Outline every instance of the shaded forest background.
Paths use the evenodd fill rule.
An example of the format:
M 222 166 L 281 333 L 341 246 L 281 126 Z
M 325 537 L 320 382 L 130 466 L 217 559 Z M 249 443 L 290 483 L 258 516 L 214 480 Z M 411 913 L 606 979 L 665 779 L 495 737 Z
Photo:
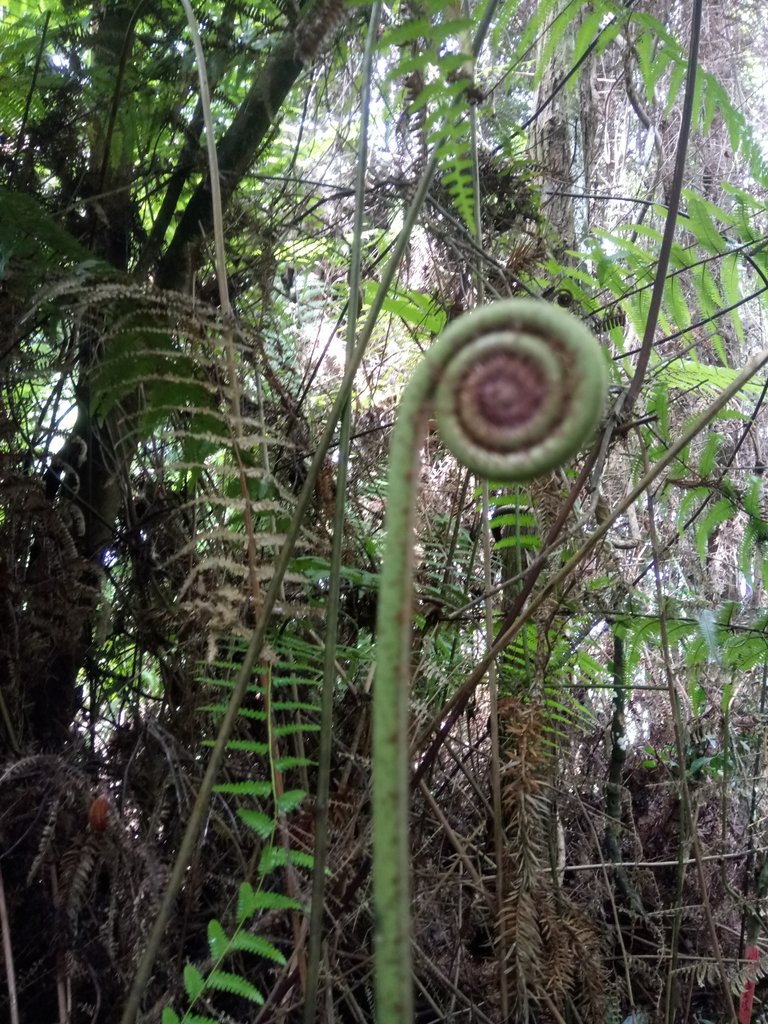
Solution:
M 530 293 L 567 308 L 596 332 L 611 366 L 611 400 L 594 447 L 572 465 L 523 487 L 485 486 L 454 461 L 431 429 L 421 449 L 412 658 L 412 872 L 418 1022 L 750 1022 L 768 1012 L 765 970 L 768 607 L 765 374 L 759 371 L 655 477 L 674 439 L 768 342 L 767 36 L 761 4 L 541 0 L 470 6 L 442 0 L 362 7 L 331 0 L 216 0 L 195 10 L 207 73 L 202 85 L 186 8 L 169 0 L 35 5 L 7 0 L 0 13 L 0 919 L 4 972 L 0 1016 L 11 1023 L 373 1021 L 370 879 L 370 727 L 388 442 L 403 382 L 445 324 L 481 302 Z M 572 552 L 599 526 L 606 536 L 523 624 L 480 686 L 464 682 L 502 626 L 513 624 Z M 204 124 L 208 105 L 218 153 L 213 167 Z M 626 510 L 621 502 L 646 474 L 650 483 Z

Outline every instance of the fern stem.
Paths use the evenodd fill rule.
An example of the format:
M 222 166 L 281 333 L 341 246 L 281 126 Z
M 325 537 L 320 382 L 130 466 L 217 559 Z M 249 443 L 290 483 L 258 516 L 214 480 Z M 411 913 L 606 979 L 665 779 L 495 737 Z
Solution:
M 230 316 L 232 311 L 229 298 L 224 241 L 223 216 L 218 160 L 210 101 L 210 95 L 205 58 L 197 20 L 189 0 L 181 0 L 192 38 L 196 61 L 200 93 L 205 129 L 214 229 L 215 261 L 221 308 L 225 317 Z
M 304 1024 L 313 1024 L 318 1012 L 318 987 L 323 935 L 325 884 L 328 853 L 328 817 L 334 698 L 337 674 L 336 654 L 341 586 L 341 568 L 346 516 L 347 476 L 351 438 L 351 402 L 347 400 L 342 411 L 338 452 L 335 504 L 332 537 L 331 567 L 327 607 L 327 622 L 321 714 L 321 725 L 315 821 L 314 854 L 310 916 L 307 982 L 305 991 Z M 382 0 L 376 0 L 371 9 L 368 31 L 361 72 L 362 86 L 361 109 L 357 166 L 353 244 L 350 260 L 347 335 L 347 362 L 354 358 L 356 326 L 359 313 L 366 178 L 368 163 L 368 129 L 371 101 L 372 68 L 382 7 Z
M 529 479 L 569 459 L 592 436 L 603 410 L 606 383 L 605 359 L 591 334 L 579 321 L 556 307 L 530 300 L 509 300 L 478 309 L 451 324 L 417 368 L 403 395 L 391 446 L 385 554 L 381 573 L 377 635 L 377 677 L 374 696 L 373 749 L 373 788 L 374 892 L 377 922 L 376 969 L 377 1021 L 381 1024 L 406 1024 L 413 1016 L 410 939 L 408 807 L 409 803 L 408 720 L 414 497 L 418 476 L 419 448 L 429 410 L 434 404 L 442 437 L 453 453 L 479 475 L 506 481 Z

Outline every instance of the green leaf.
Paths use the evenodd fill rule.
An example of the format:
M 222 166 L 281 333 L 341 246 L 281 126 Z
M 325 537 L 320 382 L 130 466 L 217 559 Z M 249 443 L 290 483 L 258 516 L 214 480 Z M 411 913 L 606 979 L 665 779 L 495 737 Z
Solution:
M 208 926 L 208 939 L 211 956 L 214 961 L 218 961 L 225 955 L 228 945 L 228 940 L 223 928 L 219 921 L 215 919 L 210 919 Z
M 669 391 L 667 387 L 655 387 L 649 400 L 648 405 L 648 412 L 657 417 L 657 429 L 661 439 L 666 441 L 669 437 Z
M 739 553 L 739 566 L 742 574 L 753 589 L 754 586 L 753 559 L 758 537 L 758 532 L 754 520 L 751 520 L 746 527 Z
M 410 21 L 387 30 L 383 35 L 380 42 L 380 47 L 397 46 L 420 39 L 430 39 L 434 27 L 428 18 L 415 18 Z
M 290 863 L 294 866 L 311 869 L 314 863 L 313 855 L 296 850 L 286 851 L 283 847 L 269 846 L 264 849 L 259 864 L 258 871 L 260 876 L 266 876 L 276 869 Z
M 532 9 L 532 13 L 521 33 L 516 54 L 517 60 L 523 60 L 530 56 L 528 50 L 532 48 L 540 34 L 546 31 L 548 20 L 552 15 L 560 0 L 541 0 Z M 506 19 L 499 19 L 500 24 L 508 31 Z
M 256 910 L 274 910 L 281 909 L 303 911 L 303 906 L 299 901 L 292 897 L 288 897 L 281 893 L 264 890 L 255 891 L 251 890 L 251 894 L 249 898 L 252 913 Z
M 326 581 L 330 574 L 330 563 L 328 559 L 315 556 L 304 556 L 296 557 L 291 563 L 292 569 L 305 575 L 314 582 Z M 342 566 L 340 570 L 341 577 L 357 587 L 364 587 L 377 588 L 379 579 L 378 574 L 352 566 Z M 413 291 L 409 296 L 414 305 L 418 305 L 420 296 L 428 301 L 430 306 L 434 307 L 434 302 L 432 298 Z M 445 319 L 444 314 L 435 320 L 441 325 L 436 328 L 436 334 L 442 329 Z M 425 316 L 428 316 L 428 305 L 420 306 Z M 419 324 L 429 324 L 428 320 L 420 319 Z M 371 290 L 370 297 L 373 297 L 374 290 Z
M 279 758 L 273 760 L 273 767 L 276 772 L 284 772 L 297 767 L 308 767 L 315 766 L 316 762 L 310 759 L 290 756 Z
M 656 88 L 659 80 L 669 66 L 672 61 L 678 59 L 674 48 L 666 44 L 656 47 L 655 42 L 649 33 L 641 38 L 648 43 L 643 49 L 643 55 L 647 54 L 647 58 L 639 60 L 640 69 L 645 87 L 648 104 L 654 104 Z
M 272 792 L 272 787 L 271 783 L 263 780 L 249 780 L 240 782 L 220 784 L 214 787 L 214 792 L 246 796 L 251 796 L 261 798 L 271 796 Z
M 269 750 L 268 744 L 259 742 L 243 740 L 229 740 L 226 749 L 251 753 L 260 756 L 264 756 L 268 754 Z M 204 745 L 212 746 L 214 741 L 206 740 Z
M 742 299 L 740 272 L 739 257 L 735 254 L 729 254 L 722 259 L 720 266 L 720 280 L 723 290 L 726 306 L 735 307 L 730 313 L 730 317 L 736 336 L 740 342 L 744 343 L 744 330 L 738 306 Z
M 700 457 L 698 463 L 698 473 L 703 478 L 707 478 L 712 472 L 715 466 L 716 458 L 717 453 L 723 441 L 723 435 L 712 431 L 707 438 L 705 448 Z
M 728 248 L 723 237 L 716 227 L 708 208 L 708 204 L 693 192 L 685 189 L 684 194 L 687 201 L 688 213 L 687 227 L 695 234 L 698 242 L 705 250 L 713 254 L 719 254 Z
M 413 114 L 417 112 L 433 100 L 440 104 L 444 104 L 447 100 L 452 99 L 466 91 L 466 80 L 459 80 L 450 84 L 440 77 L 423 88 L 416 99 L 410 104 L 409 112 Z
M 265 1002 L 263 995 L 256 987 L 245 979 L 234 973 L 218 970 L 213 970 L 207 980 L 208 986 L 214 989 L 227 992 L 241 997 L 261 1005 Z
M 694 508 L 698 506 L 701 502 L 707 500 L 711 493 L 710 489 L 706 487 L 700 487 L 689 490 L 683 497 L 678 510 L 677 522 L 679 535 L 682 536 L 686 527 L 689 518 Z
M 290 723 L 274 727 L 274 734 L 277 736 L 283 736 L 292 735 L 300 733 L 317 732 L 320 730 L 319 724 L 304 722 L 306 723 Z
M 699 772 L 703 768 L 710 764 L 712 760 L 712 755 L 695 758 L 691 763 L 688 769 L 688 775 L 692 776 Z
M 517 530 L 529 532 L 538 528 L 538 525 L 534 516 L 529 511 L 523 511 L 519 512 L 505 512 L 498 515 L 494 515 L 490 524 L 493 529 L 498 529 L 506 527 Z
M 233 937 L 231 949 L 240 951 L 249 952 L 283 965 L 286 963 L 286 959 L 280 950 L 275 947 L 272 943 L 262 937 L 246 931 L 240 931 Z
M 574 65 L 585 56 L 590 46 L 595 43 L 592 53 L 592 60 L 605 52 L 609 46 L 624 28 L 620 18 L 614 18 L 606 24 L 606 10 L 599 4 L 596 10 L 587 16 L 582 23 L 577 36 L 573 53 L 569 59 Z M 579 76 L 573 76 L 567 85 L 570 90 L 577 88 L 579 81 Z
M 695 538 L 696 546 L 702 565 L 706 562 L 710 537 L 716 528 L 733 517 L 735 510 L 729 499 L 722 497 L 708 508 L 704 515 L 697 520 L 695 530 Z
M 257 901 L 257 894 L 254 890 L 251 884 L 247 882 L 243 882 L 239 887 L 236 914 L 236 919 L 239 926 L 246 920 L 260 907 Z
M 161 1024 L 180 1024 L 180 1018 L 173 1009 L 169 1007 L 165 1007 L 162 1012 Z
M 706 609 L 697 616 L 697 624 L 708 649 L 710 663 L 716 663 L 720 661 L 720 652 L 718 642 L 718 625 L 714 614 L 711 609 Z
M 277 812 L 280 814 L 286 814 L 298 807 L 303 801 L 307 795 L 305 791 L 300 789 L 295 789 L 286 791 L 277 798 Z
M 199 970 L 192 963 L 187 963 L 184 968 L 183 975 L 183 980 L 186 993 L 190 1001 L 193 1002 L 201 995 L 205 987 L 205 979 Z
M 500 551 L 505 549 L 524 548 L 528 550 L 536 550 L 540 549 L 542 545 L 542 541 L 540 537 L 532 534 L 520 534 L 520 537 L 507 537 L 493 543 L 494 550 Z
M 677 275 L 668 279 L 665 288 L 665 303 L 669 310 L 675 329 L 684 331 L 691 326 L 691 317 L 680 278 Z
M 670 78 L 667 96 L 667 102 L 664 109 L 664 117 L 667 117 L 672 109 L 677 99 L 678 93 L 687 73 L 687 61 L 681 61 L 676 62 L 671 73 Z
M 537 89 L 541 83 L 543 75 L 548 67 L 559 44 L 574 20 L 582 14 L 582 5 L 569 3 L 562 7 L 556 16 L 550 23 L 547 29 L 544 43 L 537 55 L 536 70 L 533 81 L 533 88 Z
M 390 29 L 385 32 L 381 40 L 381 47 L 398 46 L 421 39 L 427 40 L 433 45 L 440 43 L 447 39 L 459 38 L 462 32 L 473 30 L 475 26 L 473 19 L 465 18 L 457 18 L 434 24 L 426 18 L 418 18 Z
M 699 389 L 704 393 L 713 393 L 725 390 L 736 378 L 740 371 L 735 369 L 702 363 L 693 360 L 677 359 L 659 368 L 656 372 L 657 380 L 668 387 L 688 391 Z M 758 393 L 762 386 L 759 380 L 754 379 L 744 385 L 743 391 L 747 393 Z
M 273 819 L 262 812 L 251 809 L 243 808 L 237 808 L 237 814 L 245 824 L 259 835 L 262 839 L 266 840 L 270 839 L 274 831 L 275 823 Z
M 615 261 L 608 256 L 600 249 L 593 249 L 592 259 L 595 264 L 597 280 L 601 287 L 609 289 L 615 296 L 622 296 L 625 289 L 625 281 L 622 273 Z
M 91 251 L 79 242 L 49 214 L 40 201 L 29 194 L 0 185 L 0 249 L 9 249 L 15 257 L 40 262 L 47 262 L 62 269 L 67 265 L 87 267 L 90 273 L 109 271 L 107 264 L 96 259 Z

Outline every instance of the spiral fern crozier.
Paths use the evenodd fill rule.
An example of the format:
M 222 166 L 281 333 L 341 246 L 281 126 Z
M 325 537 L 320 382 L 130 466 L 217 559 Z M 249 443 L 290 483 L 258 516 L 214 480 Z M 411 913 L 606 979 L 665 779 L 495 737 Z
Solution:
M 385 548 L 379 592 L 373 734 L 373 785 L 374 897 L 376 916 L 376 1024 L 410 1024 L 413 1018 L 411 982 L 408 814 L 409 810 L 408 717 L 414 495 L 418 474 L 418 458 L 427 418 L 434 404 L 441 436 L 454 455 L 477 474 L 500 482 L 529 479 L 565 462 L 590 440 L 604 409 L 607 378 L 603 352 L 587 328 L 566 311 L 542 301 L 520 299 L 497 302 L 462 317 L 450 325 L 417 368 L 402 397 L 391 447 Z
M 435 404 L 441 437 L 457 458 L 479 474 L 498 481 L 527 480 L 568 460 L 590 439 L 602 415 L 606 385 L 605 362 L 595 338 L 582 323 L 558 307 L 541 301 L 520 299 L 493 303 L 453 322 L 426 358 L 447 359 L 437 386 Z

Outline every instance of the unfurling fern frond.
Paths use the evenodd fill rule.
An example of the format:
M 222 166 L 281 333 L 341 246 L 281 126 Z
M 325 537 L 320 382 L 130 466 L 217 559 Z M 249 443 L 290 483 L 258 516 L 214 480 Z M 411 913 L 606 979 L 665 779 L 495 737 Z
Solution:
M 590 321 L 590 327 L 597 333 L 607 333 L 616 328 L 626 326 L 627 318 L 625 311 L 616 305 L 606 311 L 602 316 L 593 317 Z

